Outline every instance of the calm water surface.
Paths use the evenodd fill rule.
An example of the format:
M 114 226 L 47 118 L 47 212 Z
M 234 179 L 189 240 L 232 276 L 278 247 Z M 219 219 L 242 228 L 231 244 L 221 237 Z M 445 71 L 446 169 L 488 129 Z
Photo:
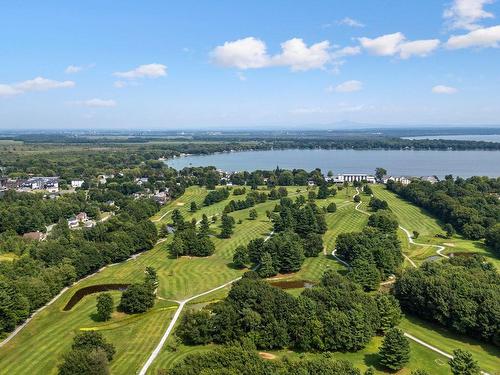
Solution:
M 302 168 L 309 171 L 315 168 L 320 168 L 324 172 L 331 170 L 335 173 L 372 173 L 376 167 L 383 167 L 387 169 L 389 174 L 417 176 L 436 175 L 441 178 L 448 174 L 465 177 L 476 175 L 496 177 L 500 175 L 500 151 L 410 151 L 366 150 L 362 151 L 348 150 L 272 150 L 270 151 L 249 151 L 190 156 L 176 158 L 165 161 L 169 166 L 179 169 L 189 166 L 214 166 L 226 171 L 237 171 L 270 170 L 278 167 L 286 169 Z

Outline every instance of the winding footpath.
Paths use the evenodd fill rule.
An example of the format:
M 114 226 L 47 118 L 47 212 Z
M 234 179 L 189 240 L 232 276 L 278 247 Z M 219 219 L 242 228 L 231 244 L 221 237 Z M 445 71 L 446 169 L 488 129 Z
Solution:
M 170 335 L 182 311 L 187 303 L 198 298 L 209 294 L 216 291 L 224 288 L 228 286 L 241 279 L 243 277 L 238 277 L 226 283 L 204 292 L 188 298 L 181 301 L 174 301 L 179 304 L 179 306 L 176 311 L 170 323 L 159 342 L 143 366 L 138 374 L 141 375 L 146 375 L 149 368 L 154 361 L 157 357 L 166 341 Z M 266 241 L 270 239 L 274 233 L 272 230 L 269 235 L 263 240 Z
M 432 345 L 406 332 L 404 332 L 404 336 L 410 339 L 418 344 L 423 346 L 447 358 L 452 359 L 453 357 L 451 354 L 447 353 Z M 441 252 L 446 248 L 440 245 L 430 245 L 418 243 L 414 241 L 411 235 L 409 230 L 399 225 L 399 227 L 406 235 L 408 239 L 409 243 L 418 246 L 431 246 L 437 248 L 436 253 L 440 256 L 446 258 L 450 258 Z M 349 264 L 336 256 L 336 249 L 334 249 L 331 254 L 334 258 L 342 264 L 350 268 Z M 362 203 L 361 201 L 355 206 L 355 210 L 362 213 L 366 215 L 370 215 L 371 214 L 359 208 Z M 403 255 L 415 269 L 417 266 L 410 258 L 403 254 Z M 360 194 L 359 190 L 360 189 L 356 188 L 356 193 L 352 198 Z M 490 375 L 489 373 L 482 371 L 481 372 L 482 375 Z

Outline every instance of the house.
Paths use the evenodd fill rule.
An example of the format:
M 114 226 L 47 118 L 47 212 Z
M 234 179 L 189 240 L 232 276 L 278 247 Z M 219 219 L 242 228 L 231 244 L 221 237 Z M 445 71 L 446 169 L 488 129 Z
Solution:
M 135 181 L 137 185 L 142 185 L 148 182 L 148 178 L 146 177 L 142 177 L 140 178 L 136 178 Z
M 167 202 L 170 198 L 167 192 L 165 191 L 161 192 L 159 192 L 153 196 L 153 198 L 158 204 L 163 205 Z
M 403 185 L 407 185 L 412 181 L 413 177 L 403 176 L 388 176 L 386 175 L 382 177 L 382 181 L 385 185 L 386 184 L 390 181 L 398 182 L 402 184 Z
M 422 176 L 420 179 L 424 181 L 430 182 L 432 184 L 436 183 L 440 180 L 435 176 Z
M 42 241 L 46 239 L 46 234 L 42 232 L 38 231 L 34 232 L 28 232 L 24 234 L 23 233 L 23 238 L 25 239 L 37 241 Z
M 18 190 L 22 191 L 45 190 L 50 193 L 59 192 L 59 177 L 32 177 L 26 180 L 21 181 Z
M 84 180 L 79 180 L 80 179 L 76 180 L 71 180 L 71 186 L 74 188 L 81 188 L 84 183 Z
M 341 174 L 337 175 L 334 179 L 334 182 L 339 183 L 359 181 L 359 182 L 364 181 L 368 182 L 369 183 L 375 183 L 375 177 L 371 175 L 363 173 L 349 173 L 347 174 Z
M 108 179 L 110 179 L 114 178 L 114 176 L 113 174 L 109 175 L 106 175 L 102 174 L 97 176 L 97 180 L 98 184 L 106 184 Z
M 88 220 L 88 217 L 86 213 L 84 212 L 80 212 L 80 213 L 72 217 L 67 221 L 69 229 L 70 227 L 71 229 L 80 227 L 80 223 L 81 224 L 85 225 Z

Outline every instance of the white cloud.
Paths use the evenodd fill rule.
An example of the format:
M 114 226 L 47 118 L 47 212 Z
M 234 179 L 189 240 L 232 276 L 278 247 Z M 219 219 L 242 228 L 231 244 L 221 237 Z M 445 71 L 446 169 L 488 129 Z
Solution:
M 353 56 L 361 53 L 361 48 L 358 46 L 348 46 L 343 48 L 342 48 L 332 52 L 331 57 L 335 59 L 336 59 L 348 56 Z
M 440 45 L 440 41 L 437 39 L 430 39 L 428 40 L 420 40 L 401 43 L 399 46 L 399 54 L 402 59 L 406 59 L 412 56 L 424 57 L 436 49 Z
M 457 92 L 459 90 L 453 87 L 442 85 L 437 85 L 432 88 L 432 92 L 438 94 L 453 94 Z
M 362 82 L 360 81 L 354 80 L 350 80 L 340 84 L 335 87 L 335 91 L 338 92 L 344 92 L 342 93 L 349 92 L 354 92 L 362 90 L 363 86 Z
M 65 69 L 65 73 L 70 74 L 78 73 L 79 72 L 83 70 L 83 67 L 81 66 L 70 65 Z
M 323 68 L 330 58 L 329 51 L 330 45 L 328 41 L 324 41 L 314 44 L 309 47 L 305 44 L 303 40 L 299 38 L 293 38 L 281 44 L 282 53 L 273 57 L 271 63 L 273 65 L 286 66 L 290 66 L 292 71 L 304 71 L 306 70 Z
M 83 105 L 87 107 L 101 108 L 105 108 L 114 107 L 117 105 L 117 101 L 110 99 L 104 99 L 95 98 L 87 100 L 86 100 L 80 103 Z
M 446 47 L 450 49 L 459 49 L 473 47 L 499 47 L 500 43 L 500 25 L 491 27 L 479 29 L 475 30 L 463 35 L 451 36 L 446 43 Z
M 237 72 L 237 76 L 240 81 L 246 81 L 247 79 L 245 75 L 241 72 Z
M 341 20 L 337 21 L 337 24 L 342 25 L 344 25 L 352 27 L 359 27 L 361 28 L 366 26 L 362 23 L 356 20 L 349 17 L 346 17 Z
M 454 0 L 450 7 L 444 11 L 443 16 L 447 21 L 450 28 L 455 29 L 475 30 L 482 27 L 476 22 L 481 20 L 495 17 L 492 13 L 486 11 L 482 8 L 488 4 L 492 4 L 495 0 Z
M 373 39 L 365 37 L 359 38 L 360 43 L 362 47 L 370 53 L 375 55 L 384 56 L 390 56 L 395 55 L 399 50 L 399 44 L 405 40 L 405 36 L 400 32 L 396 32 L 398 33 L 389 34 L 378 37 Z
M 330 58 L 329 51 L 330 45 L 328 41 L 319 42 L 308 47 L 301 38 L 294 38 L 284 42 L 281 45 L 281 51 L 279 54 L 272 56 L 267 53 L 267 46 L 263 41 L 252 37 L 245 38 L 230 42 L 226 42 L 221 46 L 217 46 L 211 53 L 212 61 L 217 64 L 224 67 L 233 67 L 241 69 L 261 68 L 275 66 L 286 66 L 290 67 L 292 71 L 301 71 L 322 68 L 329 62 Z
M 166 76 L 167 72 L 167 66 L 160 64 L 155 63 L 151 64 L 140 65 L 136 68 L 129 71 L 123 72 L 116 72 L 112 75 L 122 78 L 128 79 L 147 78 L 157 78 L 161 77 Z
M 120 80 L 113 82 L 113 86 L 117 88 L 123 88 L 127 86 L 127 82 Z
M 33 79 L 11 84 L 0 84 L 0 96 L 11 96 L 27 92 L 34 91 L 45 91 L 53 89 L 74 87 L 76 82 L 70 81 L 58 81 L 45 78 L 41 77 L 37 77 Z
M 413 41 L 408 41 L 403 33 L 399 32 L 396 33 L 383 35 L 376 38 L 371 38 L 363 37 L 358 39 L 362 47 L 370 53 L 375 55 L 384 56 L 388 56 L 399 55 L 400 58 L 405 59 L 414 56 L 425 57 L 433 51 L 440 45 L 440 41 L 437 39 L 419 40 Z
M 230 42 L 225 42 L 222 46 L 218 46 L 212 51 L 211 55 L 214 62 L 220 66 L 229 67 L 235 67 L 240 69 L 259 68 L 266 67 L 269 63 L 269 57 L 266 51 L 266 46 L 264 42 L 253 37 L 249 37 Z

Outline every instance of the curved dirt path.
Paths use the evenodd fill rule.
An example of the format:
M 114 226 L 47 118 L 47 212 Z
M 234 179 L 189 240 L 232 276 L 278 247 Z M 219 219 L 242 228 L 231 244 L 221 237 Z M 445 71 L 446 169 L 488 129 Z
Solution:
M 226 287 L 237 281 L 241 279 L 241 276 L 228 282 L 209 290 L 204 292 L 180 301 L 176 301 L 179 305 L 167 329 L 160 340 L 160 341 L 151 354 L 143 366 L 138 374 L 141 375 L 146 375 L 149 368 L 154 361 L 157 357 L 166 341 L 170 335 L 183 309 L 188 302 Z M 274 231 L 271 231 L 264 241 L 269 240 L 274 233 Z

